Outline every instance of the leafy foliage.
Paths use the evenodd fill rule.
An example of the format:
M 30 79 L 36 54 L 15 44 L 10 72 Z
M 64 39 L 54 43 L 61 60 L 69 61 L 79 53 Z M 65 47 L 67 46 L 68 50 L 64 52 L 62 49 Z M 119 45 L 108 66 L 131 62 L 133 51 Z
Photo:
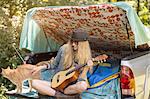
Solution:
M 6 87 L 4 87 L 1 83 L 0 88 L 0 99 L 8 99 L 6 98 L 8 97 L 3 94 L 7 91 Z
M 141 6 L 140 7 L 139 16 L 142 22 L 147 26 L 149 25 L 150 27 L 150 12 L 146 6 L 147 4 L 147 2 L 144 2 L 140 4 Z

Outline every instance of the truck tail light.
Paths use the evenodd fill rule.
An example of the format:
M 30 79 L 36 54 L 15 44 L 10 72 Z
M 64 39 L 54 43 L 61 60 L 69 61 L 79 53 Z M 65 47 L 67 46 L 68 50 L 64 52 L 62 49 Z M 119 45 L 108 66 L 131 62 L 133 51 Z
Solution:
M 135 94 L 135 85 L 134 76 L 132 71 L 129 67 L 125 66 L 121 66 L 121 76 L 120 74 L 121 78 L 120 77 L 121 84 L 122 94 L 125 95 L 129 95 L 134 96 Z

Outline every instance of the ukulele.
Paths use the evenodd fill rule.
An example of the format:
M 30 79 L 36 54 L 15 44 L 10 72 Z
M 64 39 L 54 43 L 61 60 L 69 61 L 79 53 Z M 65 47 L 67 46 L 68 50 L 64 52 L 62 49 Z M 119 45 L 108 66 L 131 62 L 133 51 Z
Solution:
M 70 68 L 66 70 L 60 71 L 53 76 L 51 84 L 51 87 L 59 91 L 63 92 L 64 89 L 73 82 L 77 80 L 80 74 L 79 69 L 84 67 L 88 64 L 82 64 L 84 65 L 79 65 L 73 66 Z M 103 58 L 107 59 L 102 55 L 99 56 L 98 55 L 95 59 L 94 57 L 93 64 L 94 62 L 93 66 L 99 65 L 98 64 L 102 66 L 106 66 L 110 67 L 112 65 L 108 63 L 101 63 L 98 61 L 105 59 Z

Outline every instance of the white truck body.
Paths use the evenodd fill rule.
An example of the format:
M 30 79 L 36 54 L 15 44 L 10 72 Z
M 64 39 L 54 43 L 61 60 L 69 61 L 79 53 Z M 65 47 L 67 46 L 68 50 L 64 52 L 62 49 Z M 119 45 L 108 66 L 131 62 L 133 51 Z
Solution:
M 148 52 L 142 52 L 137 54 L 130 57 L 127 57 L 123 59 L 122 58 L 121 65 L 128 66 L 132 71 L 134 75 L 135 83 L 135 95 L 136 99 L 148 99 L 150 91 L 150 74 L 149 76 L 150 72 L 150 51 L 146 51 Z

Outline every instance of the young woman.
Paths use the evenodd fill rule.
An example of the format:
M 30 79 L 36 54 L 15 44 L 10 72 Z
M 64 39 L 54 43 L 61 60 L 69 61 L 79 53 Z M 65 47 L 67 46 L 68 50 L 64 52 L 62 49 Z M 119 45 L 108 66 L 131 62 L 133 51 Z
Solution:
M 93 62 L 92 60 L 91 51 L 88 40 L 88 34 L 84 31 L 80 29 L 78 29 L 73 31 L 71 38 L 68 42 L 68 43 L 61 46 L 56 57 L 55 58 L 52 64 L 40 66 L 34 69 L 32 75 L 33 73 L 33 75 L 39 71 L 44 69 L 48 69 L 51 70 L 51 74 L 53 75 L 59 71 L 62 70 L 64 70 L 70 67 L 75 65 L 76 64 L 80 65 L 88 63 L 87 64 L 87 66 L 83 68 L 80 69 L 80 75 L 77 81 L 74 83 L 70 85 L 66 88 L 63 90 L 64 94 L 75 94 L 80 93 L 86 90 L 88 86 L 86 82 L 86 74 L 88 70 L 92 71 Z M 54 96 L 58 94 L 60 92 L 58 92 L 52 88 L 51 87 L 51 83 L 47 81 L 41 80 L 36 80 L 36 79 L 32 81 L 32 86 L 40 93 L 44 95 Z M 52 77 L 51 75 L 50 80 Z

